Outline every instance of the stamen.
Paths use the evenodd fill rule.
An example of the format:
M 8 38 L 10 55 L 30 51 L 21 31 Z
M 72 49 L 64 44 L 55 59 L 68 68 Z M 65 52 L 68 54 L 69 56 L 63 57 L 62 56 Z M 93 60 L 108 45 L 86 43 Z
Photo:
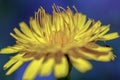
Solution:
M 53 5 L 55 12 L 59 13 L 59 9 L 55 4 Z
M 62 7 L 59 6 L 59 9 L 63 9 L 61 10 L 65 12 L 67 11 Z
M 77 14 L 78 12 L 78 11 L 74 5 L 73 7 L 76 12 Z

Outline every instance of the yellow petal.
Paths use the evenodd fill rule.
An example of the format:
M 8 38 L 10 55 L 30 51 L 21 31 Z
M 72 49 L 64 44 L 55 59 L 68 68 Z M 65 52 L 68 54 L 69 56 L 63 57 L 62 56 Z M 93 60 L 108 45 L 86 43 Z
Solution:
M 45 40 L 34 33 L 33 34 L 35 38 L 36 38 L 37 42 L 42 43 L 46 43 L 46 41 Z
M 63 56 L 60 63 L 56 63 L 54 67 L 54 74 L 56 78 L 59 78 L 67 76 L 69 68 L 67 60 L 65 56 Z
M 99 59 L 96 60 L 106 62 L 113 60 L 114 60 L 115 56 L 112 52 L 108 52 L 110 53 L 107 55 L 103 55 L 97 58 Z
M 108 26 L 103 26 L 100 28 L 101 32 L 99 35 L 100 36 L 102 36 L 107 33 L 110 29 L 110 25 L 106 25 Z
M 88 59 L 93 60 L 105 62 L 110 61 L 114 59 L 114 55 L 110 52 L 112 51 L 107 52 L 104 56 L 103 54 L 100 55 L 100 53 L 96 54 L 90 53 L 92 52 L 87 52 L 80 50 L 79 49 L 79 54 L 83 55 L 84 56 Z M 99 56 L 97 56 L 98 54 Z M 97 53 L 97 52 L 96 51 L 96 53 Z
M 46 36 L 46 38 L 49 38 L 51 31 L 50 27 L 52 26 L 50 26 L 48 21 L 47 20 L 45 26 L 44 24 L 44 29 Z M 56 29 L 59 30 L 60 30 L 60 26 Z
M 64 28 L 64 23 L 63 25 L 64 21 L 63 23 L 63 18 L 61 14 L 59 17 L 59 18 L 61 29 L 63 32 Z
M 14 28 L 14 30 L 17 36 L 21 38 L 26 40 L 31 41 L 31 39 L 22 33 L 16 28 Z
M 52 72 L 55 61 L 55 59 L 53 58 L 48 59 L 45 63 L 42 64 L 40 71 L 40 76 L 46 76 L 50 75 L 51 71 Z
M 37 24 L 36 20 L 32 19 L 31 20 L 31 26 L 35 33 L 37 33 L 41 38 L 42 35 L 40 29 L 40 28 Z
M 88 30 L 89 34 L 92 34 L 88 36 L 91 36 L 91 41 L 95 40 L 98 36 L 100 32 L 100 30 L 101 22 L 99 21 L 95 22 L 94 22 L 92 27 Z
M 92 22 L 92 20 L 90 19 L 84 24 L 83 29 L 80 30 L 82 31 L 78 31 L 76 36 L 74 37 L 79 37 L 83 35 L 83 36 L 87 34 L 85 33 L 87 33 L 89 32 L 84 32 L 87 31 L 89 29 L 90 25 Z M 89 33 L 89 34 L 90 34 L 91 33 Z
M 19 23 L 20 28 L 25 35 L 31 38 L 34 38 L 31 31 L 25 22 L 20 22 L 22 23 Z
M 77 23 L 78 19 L 78 13 L 75 13 L 73 19 L 73 21 L 76 28 L 78 21 Z
M 19 61 L 13 65 L 8 71 L 6 74 L 6 75 L 10 75 L 11 74 L 20 67 L 23 63 L 23 61 Z
M 119 34 L 116 32 L 108 34 L 107 34 L 102 37 L 104 40 L 110 40 L 115 39 L 119 37 Z
M 4 66 L 4 70 L 8 69 L 8 68 L 18 61 L 19 60 L 14 59 L 10 59 Z
M 83 33 L 79 32 L 77 33 L 74 38 L 75 40 L 80 39 L 80 40 L 84 37 L 88 37 L 90 35 L 90 31 L 89 33 L 88 31 Z M 82 31 L 82 30 L 81 29 L 81 31 Z M 82 39 L 82 41 L 83 41 L 83 40 Z
M 68 15 L 64 12 L 61 13 L 63 14 L 61 14 L 63 18 L 66 23 L 69 23 L 69 19 Z
M 43 57 L 39 60 L 33 60 L 28 66 L 24 74 L 23 79 L 24 80 L 34 80 L 34 79 L 38 73 L 41 67 L 42 63 L 44 59 Z
M 75 58 L 71 56 L 70 55 L 70 59 L 73 66 L 79 71 L 84 73 L 85 72 L 92 69 L 92 67 L 91 63 L 86 60 L 85 60 L 81 58 Z
M 77 27 L 82 27 L 80 25 L 83 18 L 83 14 L 82 13 L 78 13 L 77 16 Z M 82 24 L 83 24 L 83 23 L 82 22 Z
M 106 47 L 98 45 L 94 43 L 89 43 L 89 44 L 85 46 L 87 48 L 91 50 L 102 52 L 108 52 L 112 50 L 112 48 L 110 47 Z
M 61 28 L 60 17 L 61 16 L 56 13 L 54 13 L 53 16 L 54 16 L 53 21 L 54 26 L 57 31 L 59 31 Z M 50 26 L 46 26 L 46 28 L 48 27 Z
M 12 33 L 9 34 L 18 41 L 22 43 L 27 43 L 28 41 L 23 39 Z
M 79 50 L 79 54 L 84 56 L 88 59 L 95 60 L 97 59 L 96 55 L 92 54 L 89 52 L 85 52 L 81 50 Z
M 101 25 L 101 23 L 102 22 L 98 21 L 96 22 L 95 22 L 91 29 L 92 29 L 93 32 L 96 33 L 101 29 L 99 29 Z
M 5 64 L 3 68 L 4 68 L 5 71 L 7 69 L 16 63 L 18 61 L 24 61 L 24 62 L 32 60 L 32 58 L 25 58 L 21 57 L 25 54 L 24 53 L 20 53 L 18 54 L 13 57 L 11 57 L 11 59 Z
M 14 49 L 10 48 L 3 48 L 0 52 L 0 53 L 4 53 L 9 54 L 18 52 L 19 50 Z
M 85 24 L 81 33 L 83 32 L 89 28 L 92 22 L 92 20 L 90 18 Z
M 1 49 L 0 52 L 1 53 L 9 54 L 14 53 L 15 53 L 21 50 L 23 48 L 20 46 L 9 46 L 9 47 Z
M 83 24 L 84 25 L 86 21 L 86 15 L 80 14 L 78 16 L 78 25 L 76 26 L 81 27 L 78 29 L 82 30 L 84 28 Z
M 68 14 L 69 18 L 69 24 L 67 24 L 68 29 L 69 27 L 70 32 L 73 32 L 75 27 L 73 21 L 73 14 Z

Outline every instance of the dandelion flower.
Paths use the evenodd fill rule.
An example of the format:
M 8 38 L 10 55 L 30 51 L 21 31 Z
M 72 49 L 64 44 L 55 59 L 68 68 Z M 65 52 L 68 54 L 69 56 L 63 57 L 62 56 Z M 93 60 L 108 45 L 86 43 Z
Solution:
M 6 48 L 1 49 L 0 53 L 3 54 L 10 54 L 15 53 L 16 55 L 10 58 L 10 60 L 4 65 L 4 69 L 9 69 L 5 75 L 9 75 L 19 68 L 22 65 L 26 62 L 30 61 L 30 63 L 26 69 L 23 76 L 23 80 L 33 80 L 36 76 L 37 75 L 43 76 L 47 76 L 53 72 L 55 77 L 58 78 L 64 77 L 68 75 L 69 71 L 69 64 L 73 64 L 71 65 L 80 72 L 85 72 L 92 69 L 92 64 L 88 61 L 91 60 L 106 62 L 113 60 L 114 60 L 115 55 L 113 54 L 112 49 L 111 47 L 107 47 L 97 44 L 97 41 L 105 41 L 114 39 L 119 37 L 118 33 L 117 32 L 109 33 L 108 32 L 110 29 L 110 25 L 101 25 L 101 21 L 96 21 L 96 22 L 92 19 L 87 19 L 85 14 L 79 13 L 75 7 L 72 7 L 76 10 L 74 14 L 71 9 L 68 6 L 66 10 L 60 7 L 53 6 L 53 14 L 51 15 L 45 12 L 45 11 L 42 7 L 35 13 L 35 17 L 31 17 L 30 19 L 29 26 L 24 22 L 19 23 L 20 29 L 14 28 L 14 33 L 10 33 L 11 36 L 16 39 L 16 44 L 12 46 L 10 46 Z

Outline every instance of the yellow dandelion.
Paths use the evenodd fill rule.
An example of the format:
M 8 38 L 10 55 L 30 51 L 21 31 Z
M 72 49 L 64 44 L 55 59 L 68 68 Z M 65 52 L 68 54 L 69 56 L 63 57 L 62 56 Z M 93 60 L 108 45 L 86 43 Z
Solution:
M 5 75 L 9 75 L 19 68 L 20 66 L 26 62 L 31 61 L 27 68 L 26 69 L 23 76 L 23 80 L 32 80 L 38 75 L 42 76 L 46 76 L 50 74 L 53 72 L 55 77 L 58 78 L 64 77 L 68 75 L 69 71 L 69 64 L 73 64 L 71 65 L 80 72 L 85 72 L 93 68 L 92 67 L 91 63 L 87 60 L 93 60 L 107 62 L 113 60 L 115 56 L 114 55 L 111 47 L 108 47 L 102 46 L 96 43 L 98 41 L 105 41 L 114 39 L 119 37 L 118 33 L 117 32 L 109 33 L 108 32 L 110 28 L 110 25 L 101 25 L 101 21 L 95 21 L 91 19 L 86 20 L 86 15 L 79 13 L 75 7 L 72 8 L 74 8 L 76 12 L 74 14 L 72 11 L 68 6 L 66 10 L 60 7 L 53 6 L 53 14 L 51 15 L 45 12 L 45 11 L 42 7 L 35 13 L 35 17 L 30 18 L 29 28 L 28 25 L 24 22 L 19 23 L 20 29 L 19 31 L 17 28 L 13 28 L 15 33 L 10 33 L 11 36 L 16 39 L 16 44 L 12 46 L 10 46 L 6 48 L 1 49 L 0 53 L 3 54 L 7 54 L 16 53 L 16 55 L 10 58 L 10 60 L 4 65 L 4 69 L 9 69 Z

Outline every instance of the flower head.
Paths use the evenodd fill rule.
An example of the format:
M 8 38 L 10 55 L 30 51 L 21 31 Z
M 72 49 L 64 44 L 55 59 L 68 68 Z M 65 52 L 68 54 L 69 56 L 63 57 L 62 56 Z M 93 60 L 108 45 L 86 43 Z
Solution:
M 20 66 L 26 62 L 31 61 L 27 68 L 26 69 L 23 78 L 25 80 L 33 80 L 38 74 L 42 76 L 46 76 L 53 72 L 56 78 L 57 77 L 58 78 L 67 76 L 69 69 L 69 63 L 80 72 L 85 72 L 93 68 L 92 67 L 91 63 L 87 60 L 93 60 L 107 62 L 113 60 L 115 56 L 112 52 L 112 48 L 110 47 L 100 46 L 102 45 L 97 44 L 97 41 L 105 41 L 114 39 L 119 37 L 118 33 L 117 32 L 111 33 L 106 33 L 110 30 L 110 25 L 101 25 L 101 21 L 95 21 L 91 19 L 86 20 L 86 15 L 79 13 L 75 7 L 72 8 L 74 8 L 76 12 L 74 14 L 72 11 L 69 7 L 65 11 L 63 8 L 59 7 L 53 6 L 53 14 L 51 15 L 45 12 L 45 11 L 42 7 L 35 13 L 35 17 L 30 18 L 30 21 L 29 26 L 24 22 L 19 23 L 20 29 L 19 31 L 17 28 L 13 28 L 15 33 L 10 33 L 11 36 L 16 39 L 16 44 L 12 46 L 10 46 L 6 48 L 1 49 L 0 53 L 7 54 L 16 53 L 15 57 L 11 57 L 9 61 L 4 65 L 4 69 L 6 69 L 10 68 L 6 74 L 7 75 L 9 75 L 19 68 Z

